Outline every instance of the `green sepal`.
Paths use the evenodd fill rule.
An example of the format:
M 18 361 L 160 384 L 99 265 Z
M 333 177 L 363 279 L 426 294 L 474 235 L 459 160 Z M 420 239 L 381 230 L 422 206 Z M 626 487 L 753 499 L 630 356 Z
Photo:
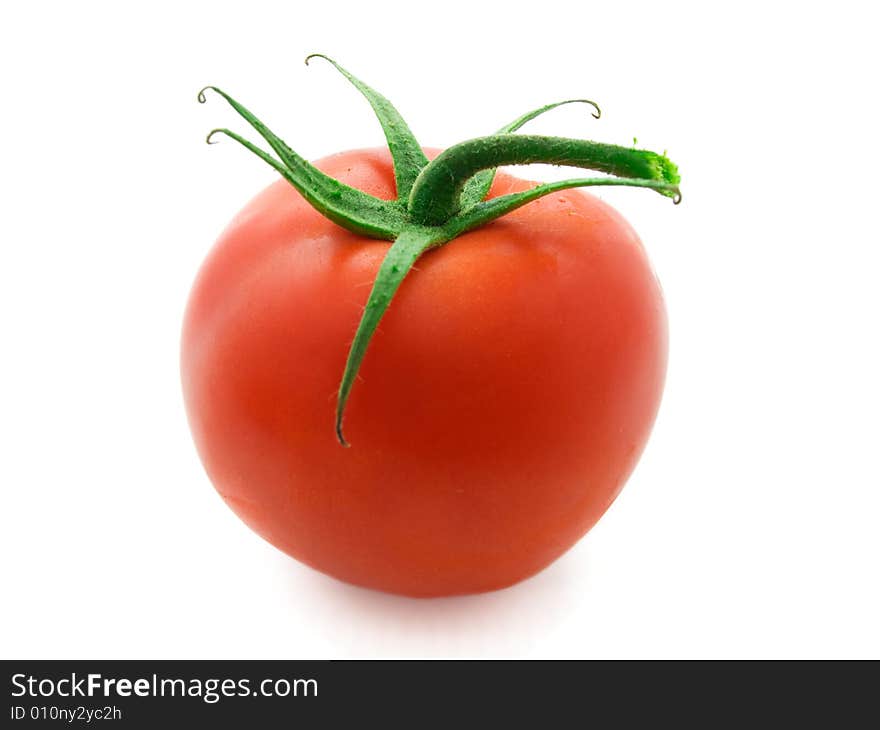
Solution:
M 341 445 L 348 446 L 343 434 L 343 417 L 351 389 L 359 370 L 368 346 L 395 293 L 415 262 L 425 250 L 444 241 L 444 234 L 442 230 L 414 228 L 403 233 L 389 248 L 379 269 L 349 351 L 338 394 L 336 412 L 336 434 Z
M 199 101 L 205 103 L 205 90 L 210 89 L 226 100 L 234 110 L 252 126 L 277 154 L 286 171 L 278 170 L 315 209 L 341 226 L 359 234 L 375 238 L 392 239 L 399 235 L 405 224 L 404 210 L 396 201 L 384 201 L 342 183 L 324 173 L 295 152 L 244 106 L 216 86 L 207 86 L 199 92 Z M 239 136 L 226 130 L 214 130 L 228 136 L 238 142 L 270 164 L 268 155 L 260 153 L 259 149 Z
M 571 179 L 539 185 L 528 190 L 497 197 L 477 204 L 453 217 L 443 226 L 450 240 L 466 232 L 499 218 L 516 209 L 547 195 L 567 189 L 597 186 L 621 186 L 651 189 L 671 196 L 676 204 L 682 199 L 677 185 L 653 180 L 629 178 L 605 177 L 603 178 L 589 178 Z
M 405 202 L 414 182 L 422 168 L 428 164 L 428 160 L 411 130 L 398 111 L 389 100 L 353 75 L 331 58 L 322 54 L 316 53 L 308 56 L 305 60 L 307 66 L 310 59 L 317 57 L 330 63 L 367 99 L 383 129 L 394 164 L 395 178 L 398 200 Z

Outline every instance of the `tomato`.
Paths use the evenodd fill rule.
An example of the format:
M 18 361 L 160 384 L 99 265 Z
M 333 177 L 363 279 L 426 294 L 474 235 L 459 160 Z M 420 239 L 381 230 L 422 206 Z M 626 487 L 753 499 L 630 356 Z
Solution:
M 370 344 L 348 403 L 345 426 L 352 448 L 341 448 L 334 434 L 334 402 L 350 344 L 389 243 L 351 233 L 320 215 L 285 180 L 278 180 L 249 203 L 223 233 L 198 274 L 184 319 L 181 366 L 186 409 L 198 452 L 219 495 L 257 533 L 283 551 L 318 570 L 354 584 L 411 596 L 435 596 L 479 592 L 506 587 L 538 572 L 565 552 L 596 523 L 618 494 L 644 448 L 661 399 L 667 355 L 667 325 L 661 291 L 637 234 L 613 208 L 576 189 L 549 195 L 423 254 L 402 284 Z M 316 165 L 337 180 L 387 201 L 395 197 L 395 174 L 386 149 L 335 154 Z M 530 189 L 533 184 L 498 173 L 489 197 Z

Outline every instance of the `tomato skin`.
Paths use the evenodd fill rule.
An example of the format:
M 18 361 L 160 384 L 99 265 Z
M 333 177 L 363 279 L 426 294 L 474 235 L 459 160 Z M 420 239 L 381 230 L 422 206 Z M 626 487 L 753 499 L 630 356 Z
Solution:
M 341 448 L 333 431 L 335 399 L 347 353 L 373 280 L 390 242 L 361 238 L 324 219 L 281 179 L 253 199 L 222 234 L 197 276 L 184 321 L 181 366 L 185 403 L 195 442 L 210 479 L 226 502 L 252 529 L 281 550 L 317 569 L 350 583 L 409 596 L 438 596 L 486 591 L 514 584 L 549 565 L 591 528 L 616 497 L 645 445 L 660 402 L 667 358 L 667 323 L 661 292 L 637 235 L 616 211 L 592 196 L 574 190 L 548 196 L 424 255 L 403 283 L 373 339 L 352 392 L 344 423 L 351 449 Z M 387 150 L 339 153 L 316 164 L 328 174 L 381 198 L 394 198 L 394 176 Z M 499 173 L 492 196 L 525 189 L 531 184 Z

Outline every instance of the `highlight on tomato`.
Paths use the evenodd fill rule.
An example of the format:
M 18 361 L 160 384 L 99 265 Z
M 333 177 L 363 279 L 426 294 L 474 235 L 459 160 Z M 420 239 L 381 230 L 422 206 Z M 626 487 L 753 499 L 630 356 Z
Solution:
M 301 157 L 241 104 L 217 87 L 205 88 L 229 104 L 268 146 L 269 152 L 229 129 L 215 129 L 207 141 L 226 135 L 272 166 L 281 177 L 248 203 L 223 232 L 198 273 L 187 307 L 182 336 L 181 371 L 186 410 L 198 453 L 218 493 L 240 518 L 267 541 L 309 566 L 352 584 L 410 596 L 443 596 L 501 589 L 533 575 L 565 552 L 595 524 L 620 491 L 645 446 L 660 403 L 667 358 L 667 323 L 661 291 L 636 232 L 616 210 L 578 188 L 607 185 L 642 187 L 679 201 L 678 168 L 663 154 L 586 140 L 521 134 L 522 125 L 562 104 L 583 103 L 599 118 L 597 105 L 583 98 L 557 102 L 526 113 L 492 134 L 464 141 L 441 152 L 423 149 L 391 102 L 323 55 L 371 104 L 387 138 L 388 148 L 341 152 L 312 164 Z M 497 166 L 550 163 L 596 171 L 603 174 L 538 185 L 496 172 Z

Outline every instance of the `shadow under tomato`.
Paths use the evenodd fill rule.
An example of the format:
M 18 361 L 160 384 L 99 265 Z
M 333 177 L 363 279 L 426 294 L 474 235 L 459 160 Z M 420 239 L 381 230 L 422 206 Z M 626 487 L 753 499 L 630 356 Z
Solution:
M 588 589 L 589 576 L 586 546 L 578 545 L 553 564 L 533 577 L 506 589 L 480 594 L 453 597 L 421 599 L 396 596 L 350 585 L 306 568 L 291 570 L 291 559 L 281 556 L 298 613 L 308 610 L 310 627 L 322 634 L 333 657 L 347 658 L 518 657 L 534 653 L 539 656 L 543 638 L 552 633 L 577 604 L 576 596 Z

